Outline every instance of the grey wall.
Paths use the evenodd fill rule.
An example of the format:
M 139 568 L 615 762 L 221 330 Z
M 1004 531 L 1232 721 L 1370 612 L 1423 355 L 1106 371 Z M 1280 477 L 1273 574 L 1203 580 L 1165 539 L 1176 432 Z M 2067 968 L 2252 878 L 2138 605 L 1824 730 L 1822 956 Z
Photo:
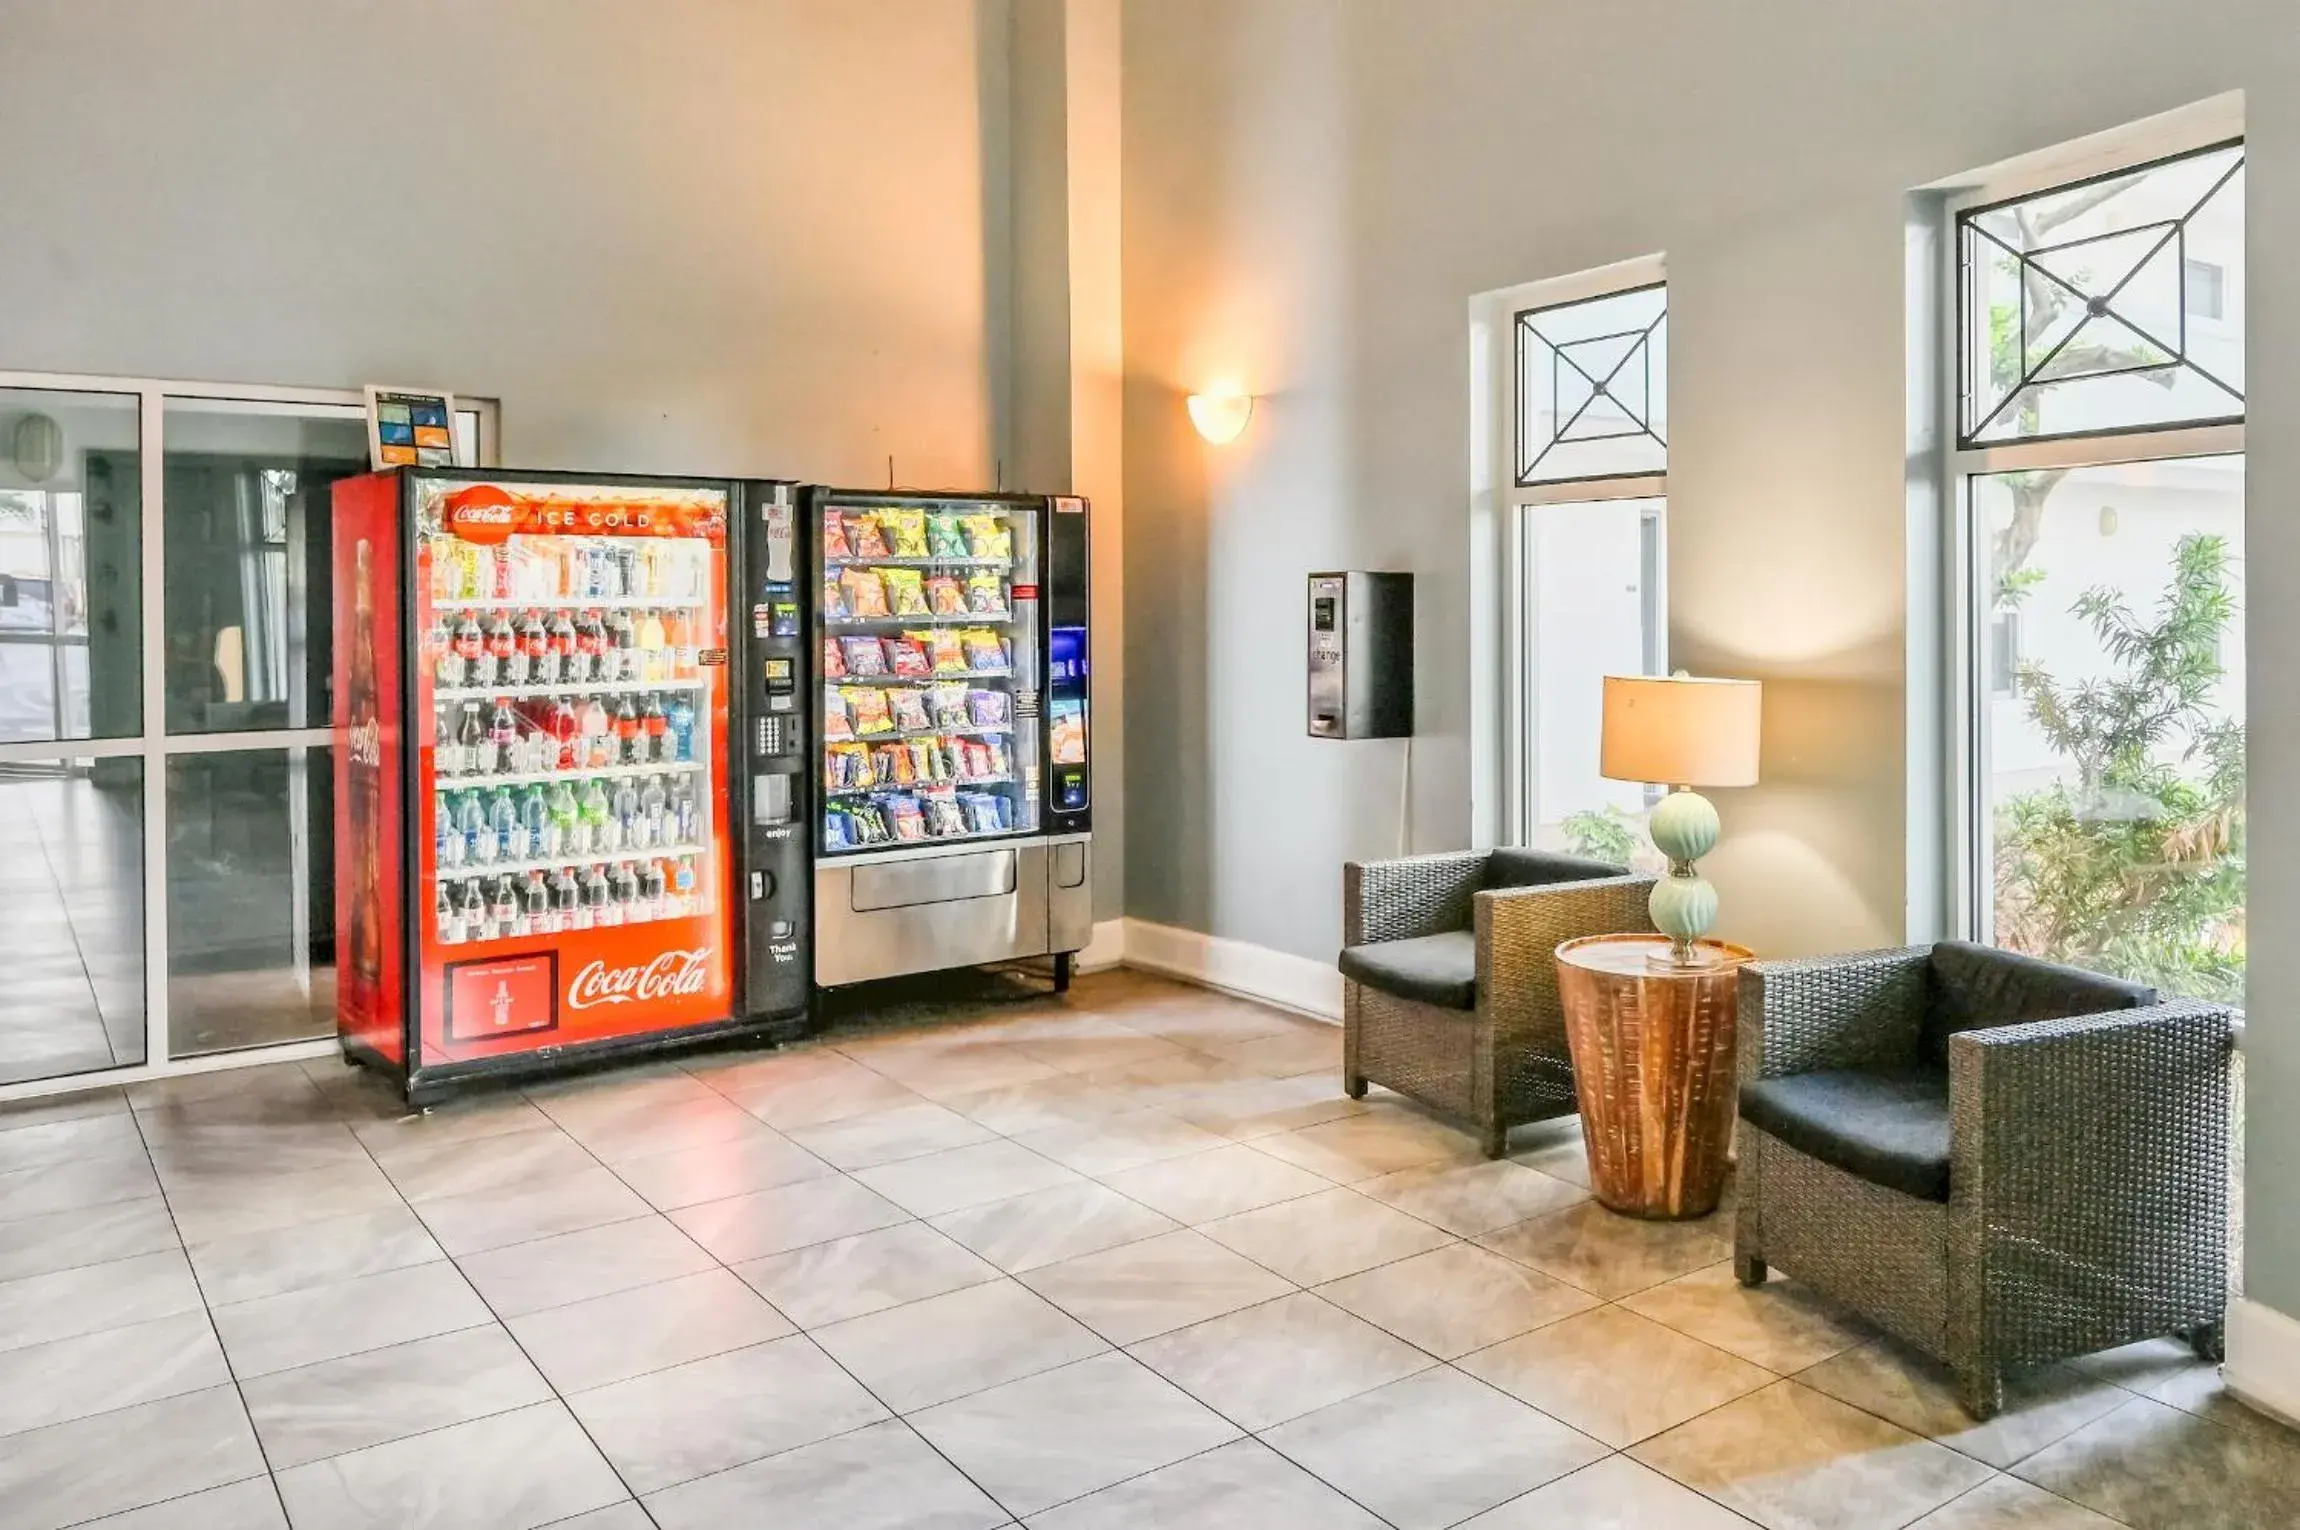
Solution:
M 504 461 L 520 466 L 771 475 L 862 485 L 934 485 L 989 487 L 1003 460 L 1009 487 L 1066 489 L 1069 460 L 1048 443 L 1068 428 L 1062 330 L 1034 320 L 1063 311 L 1061 208 L 1043 189 L 1062 169 L 1061 28 L 1018 33 L 1005 0 L 645 0 L 0 0 L 0 367 L 318 386 L 429 382 L 502 402 Z M 1118 912 L 1117 833 L 1098 863 L 1098 903 Z M 1115 831 L 1121 797 L 1115 768 L 1098 793 Z
M 1673 662 L 1767 681 L 1766 784 L 1720 796 L 1729 838 L 1707 867 L 1725 897 L 1724 932 L 1776 955 L 1897 941 L 1909 925 L 1911 804 L 1903 755 L 1907 670 L 1903 216 L 1910 188 L 2247 86 L 2251 143 L 2251 590 L 2300 589 L 2300 531 L 2287 512 L 2300 456 L 2300 267 L 2281 257 L 2300 228 L 2300 36 L 2288 0 L 1947 0 L 1921 7 L 1796 0 L 1686 6 L 1681 0 L 1130 0 L 1125 9 L 1124 247 L 1127 356 L 1129 914 L 1326 960 L 1339 940 L 1338 863 L 1396 849 L 1402 750 L 1394 743 L 1316 744 L 1303 737 L 1299 630 L 1304 572 L 1329 565 L 1411 569 L 1418 575 L 1419 729 L 1413 752 L 1411 844 L 1426 851 L 1469 843 L 1471 827 L 1467 301 L 1474 293 L 1665 251 L 1672 289 L 1670 620 Z M 2265 937 L 2253 954 L 2252 1292 L 2300 1313 L 2300 1209 L 2284 1189 L 2300 1171 L 2300 950 Z M 2300 609 L 2257 597 L 2248 618 L 2255 795 L 2253 926 L 2281 931 L 2300 913 L 2300 799 L 2273 791 L 2300 767 L 2300 717 L 2274 689 L 2300 658 Z M 1225 373 L 1264 399 L 1244 440 L 1220 452 L 1189 433 L 1181 397 Z

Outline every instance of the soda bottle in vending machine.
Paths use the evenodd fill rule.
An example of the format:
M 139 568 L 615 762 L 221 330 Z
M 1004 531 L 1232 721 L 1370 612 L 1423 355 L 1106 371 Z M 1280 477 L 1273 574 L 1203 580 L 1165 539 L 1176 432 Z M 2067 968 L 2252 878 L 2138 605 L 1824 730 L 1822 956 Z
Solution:
M 605 868 L 595 865 L 585 869 L 584 901 L 594 927 L 619 925 L 622 921 L 620 908 L 613 901 L 612 887 Z
M 517 716 L 507 697 L 497 697 L 488 726 L 486 768 L 491 772 L 512 773 L 518 770 L 519 725 Z
M 456 733 L 457 763 L 459 772 L 467 775 L 488 773 L 493 767 L 489 757 L 487 733 L 480 716 L 480 703 L 474 700 L 462 703 Z
M 646 918 L 659 919 L 669 916 L 666 904 L 667 881 L 661 861 L 650 859 L 642 867 L 640 873 L 640 898 L 642 906 L 648 910 Z
M 459 667 L 454 684 L 459 687 L 475 686 L 487 683 L 480 678 L 480 667 L 485 655 L 485 638 L 476 614 L 466 611 L 457 621 L 453 630 L 451 649 Z
M 425 638 L 425 651 L 432 666 L 436 686 L 443 688 L 456 688 L 464 684 L 464 665 L 455 648 L 455 631 L 443 612 L 434 616 Z
M 513 677 L 518 651 L 517 633 L 508 615 L 499 611 L 489 617 L 483 628 L 486 657 L 491 670 L 489 677 L 480 683 L 489 685 L 521 683 Z
M 632 696 L 626 692 L 619 699 L 614 715 L 615 755 L 617 764 L 643 764 L 646 738 L 641 726 L 639 712 Z
M 548 629 L 542 611 L 530 610 L 520 619 L 519 644 L 526 671 L 524 683 L 540 685 L 556 684 L 559 680 L 559 662 L 553 650 Z
M 578 637 L 573 618 L 564 610 L 559 610 L 552 615 L 547 627 L 548 665 L 552 670 L 551 683 L 567 684 L 579 683 L 586 677 L 578 671 Z
M 690 762 L 693 758 L 693 735 L 696 719 L 695 705 L 686 693 L 682 692 L 674 696 L 667 713 L 667 728 L 671 751 L 669 760 L 681 763 Z
M 582 763 L 589 768 L 602 768 L 614 764 L 617 756 L 617 741 L 612 730 L 609 714 L 603 700 L 597 696 L 590 696 L 583 703 L 580 715 L 580 732 L 583 740 Z
M 541 854 L 548 856 L 581 852 L 584 846 L 578 843 L 577 837 L 580 831 L 578 802 L 572 785 L 568 780 L 562 779 L 552 784 L 547 803 L 547 821 Z
M 524 906 L 512 877 L 506 876 L 499 879 L 490 905 L 490 915 L 494 933 L 499 937 L 521 936 L 527 933 L 524 912 Z
M 667 751 L 670 746 L 670 734 L 667 714 L 660 693 L 648 693 L 640 720 L 645 742 L 640 757 L 647 762 L 661 763 L 668 759 Z
M 635 625 L 630 611 L 618 609 L 609 618 L 603 655 L 608 659 L 607 672 L 601 678 L 625 681 L 640 680 L 644 666 Z
M 539 870 L 530 873 L 522 892 L 523 908 L 529 931 L 539 934 L 558 933 L 559 926 L 554 914 L 551 896 L 543 873 Z
M 597 610 L 585 610 L 575 623 L 575 647 L 572 670 L 568 677 L 574 684 L 606 679 L 603 653 L 606 643 L 606 630 Z
M 570 868 L 563 867 L 554 873 L 551 883 L 551 893 L 554 921 L 558 929 L 564 931 L 587 927 L 586 923 L 579 922 L 582 917 L 582 903 L 579 886 Z
M 625 923 L 641 922 L 649 917 L 641 900 L 640 878 L 630 861 L 618 862 L 611 876 L 611 896 Z
M 603 782 L 595 778 L 588 782 L 580 801 L 579 833 L 582 837 L 581 850 L 586 853 L 608 853 L 619 847 L 619 841 L 610 838 L 612 831 L 611 804 Z
M 483 941 L 490 938 L 488 904 L 481 882 L 475 878 L 464 883 L 460 901 L 464 938 L 471 941 Z

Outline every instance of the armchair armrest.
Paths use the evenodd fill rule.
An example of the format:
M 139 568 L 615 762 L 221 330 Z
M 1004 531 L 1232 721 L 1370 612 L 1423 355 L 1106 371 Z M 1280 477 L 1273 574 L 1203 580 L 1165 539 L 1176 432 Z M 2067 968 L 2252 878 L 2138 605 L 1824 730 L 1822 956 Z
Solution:
M 1556 1017 L 1561 1011 L 1554 951 L 1565 941 L 1591 935 L 1651 931 L 1648 903 L 1655 876 L 1631 873 L 1587 880 L 1476 892 L 1474 898 L 1478 1002 L 1496 1016 L 1501 1033 L 1512 1033 L 1511 1016 Z
M 2069 1324 L 2093 1307 L 2171 1313 L 2166 1322 L 2216 1321 L 2228 1271 L 2229 1154 L 2233 1112 L 2234 1010 L 2204 1001 L 2172 1001 L 2153 1006 L 1963 1032 L 1949 1038 L 1952 1214 L 1985 1261 L 1989 1291 L 2054 1291 L 2086 1298 L 2053 1304 Z M 2035 1351 L 2074 1352 L 2093 1337 L 2080 1329 Z M 1997 1321 L 2016 1304 L 1984 1298 L 1982 1323 Z
M 1751 962 L 1740 971 L 1737 1016 L 1738 1072 L 1741 1083 L 1801 1073 L 1907 1063 L 1917 1056 L 1926 1008 L 1929 947 L 1905 947 L 1795 960 Z
M 1347 862 L 1344 866 L 1344 944 L 1348 946 L 1469 929 L 1472 921 L 1472 898 L 1482 882 L 1486 853 L 1474 851 L 1437 854 L 1369 862 Z

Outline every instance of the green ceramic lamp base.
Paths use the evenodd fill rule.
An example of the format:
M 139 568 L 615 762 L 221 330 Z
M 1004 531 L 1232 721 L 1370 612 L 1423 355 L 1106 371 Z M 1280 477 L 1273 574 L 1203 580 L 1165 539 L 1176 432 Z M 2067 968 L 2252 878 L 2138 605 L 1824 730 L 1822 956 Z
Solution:
M 1664 797 L 1652 810 L 1648 827 L 1653 843 L 1670 861 L 1669 873 L 1656 882 L 1649 899 L 1649 914 L 1656 929 L 1672 938 L 1671 963 L 1678 966 L 1705 966 L 1704 954 L 1697 943 L 1714 925 L 1718 909 L 1717 891 L 1695 870 L 1695 862 L 1716 846 L 1722 828 L 1714 806 L 1698 793 L 1680 788 Z

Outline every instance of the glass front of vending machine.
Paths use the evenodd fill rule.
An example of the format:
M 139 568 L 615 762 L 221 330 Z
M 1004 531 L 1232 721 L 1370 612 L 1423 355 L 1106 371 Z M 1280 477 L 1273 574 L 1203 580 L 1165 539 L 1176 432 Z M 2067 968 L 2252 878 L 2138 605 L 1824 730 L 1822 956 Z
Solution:
M 351 599 L 339 693 L 380 690 L 363 643 L 405 662 L 403 703 L 346 701 L 400 714 L 405 744 L 363 751 L 353 716 L 347 801 L 404 807 L 404 857 L 391 857 L 378 825 L 348 824 L 351 854 L 403 860 L 406 886 L 389 899 L 408 922 L 402 940 L 413 1014 L 358 1016 L 361 994 L 349 995 L 345 1040 L 403 1068 L 411 1098 L 475 1073 L 532 1070 L 537 1061 L 691 1035 L 739 1023 L 742 929 L 731 821 L 730 707 L 738 678 L 727 643 L 731 541 L 745 485 L 685 480 L 407 473 L 355 481 L 337 496 L 339 589 L 365 591 L 367 605 Z M 345 881 L 356 950 L 360 899 L 392 880 L 354 866 Z M 405 638 L 372 632 L 385 605 Z M 398 494 L 364 493 L 374 482 L 394 482 Z M 361 783 L 363 768 L 399 778 Z M 370 586 L 403 584 L 400 598 Z

